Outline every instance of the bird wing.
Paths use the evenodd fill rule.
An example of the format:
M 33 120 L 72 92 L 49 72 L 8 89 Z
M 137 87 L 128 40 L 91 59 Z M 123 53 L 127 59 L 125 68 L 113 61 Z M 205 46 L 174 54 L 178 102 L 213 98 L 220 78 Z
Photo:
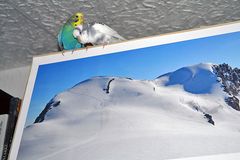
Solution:
M 63 50 L 64 49 L 62 40 L 62 36 L 63 26 L 62 26 L 58 34 L 58 45 L 60 50 Z
M 79 32 L 80 33 L 78 37 L 79 42 L 83 44 L 90 43 L 93 45 L 103 45 L 111 43 L 113 43 L 125 40 L 122 36 L 121 36 L 115 31 L 108 26 L 104 24 L 98 23 L 87 23 L 82 25 L 81 28 Z
M 91 26 L 91 28 L 98 32 L 101 32 L 102 34 L 107 35 L 113 38 L 117 39 L 121 41 L 125 40 L 126 39 L 121 36 L 114 30 L 105 24 L 97 23 L 93 23 Z

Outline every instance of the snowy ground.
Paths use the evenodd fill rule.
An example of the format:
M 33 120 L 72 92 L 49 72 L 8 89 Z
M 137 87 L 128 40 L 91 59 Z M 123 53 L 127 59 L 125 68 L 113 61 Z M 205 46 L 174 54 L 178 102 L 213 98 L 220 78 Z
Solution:
M 162 76 L 152 81 L 144 81 L 113 77 L 96 77 L 78 84 L 72 88 L 54 97 L 53 102 L 61 101 L 59 105 L 51 108 L 52 109 L 45 114 L 43 122 L 34 124 L 26 128 L 24 132 L 18 157 L 19 160 L 63 160 L 70 159 L 99 160 L 153 160 L 177 158 L 206 155 L 228 153 L 240 152 L 240 113 L 229 106 L 225 103 L 224 98 L 226 96 L 212 71 L 210 64 L 199 64 L 199 65 L 183 68 L 171 73 Z M 212 125 L 205 116 L 205 114 L 211 115 L 215 125 Z

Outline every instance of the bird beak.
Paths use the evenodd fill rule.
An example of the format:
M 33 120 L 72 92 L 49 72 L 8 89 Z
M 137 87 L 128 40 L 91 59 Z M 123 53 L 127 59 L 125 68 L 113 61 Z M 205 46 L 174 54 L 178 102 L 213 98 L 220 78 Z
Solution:
M 77 22 L 78 20 L 78 18 L 74 17 L 74 22 Z

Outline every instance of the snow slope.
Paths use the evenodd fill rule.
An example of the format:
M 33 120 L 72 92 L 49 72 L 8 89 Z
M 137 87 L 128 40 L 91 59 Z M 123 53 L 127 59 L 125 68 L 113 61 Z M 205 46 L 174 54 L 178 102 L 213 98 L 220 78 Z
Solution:
M 187 157 L 214 154 L 240 152 L 240 112 L 227 105 L 225 101 L 227 94 L 223 90 L 212 68 L 212 64 L 198 64 L 198 65 L 182 68 L 174 72 L 168 73 L 153 80 L 146 81 L 115 77 L 97 77 L 81 82 L 68 90 L 57 95 L 52 99 L 39 116 L 34 124 L 25 128 L 18 157 L 19 160 L 61 160 L 70 159 L 99 160 L 154 160 Z

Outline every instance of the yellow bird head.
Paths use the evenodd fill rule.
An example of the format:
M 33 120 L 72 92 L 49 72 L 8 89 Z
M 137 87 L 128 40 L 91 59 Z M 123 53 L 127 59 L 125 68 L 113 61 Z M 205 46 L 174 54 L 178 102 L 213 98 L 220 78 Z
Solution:
M 76 13 L 70 17 L 69 21 L 73 27 L 75 27 L 79 25 L 82 25 L 84 22 L 84 14 L 80 12 L 78 12 Z

